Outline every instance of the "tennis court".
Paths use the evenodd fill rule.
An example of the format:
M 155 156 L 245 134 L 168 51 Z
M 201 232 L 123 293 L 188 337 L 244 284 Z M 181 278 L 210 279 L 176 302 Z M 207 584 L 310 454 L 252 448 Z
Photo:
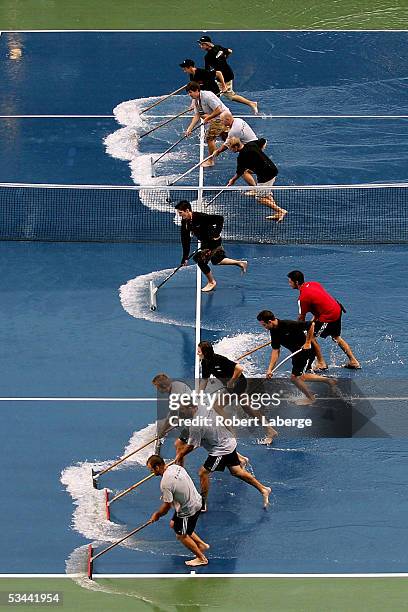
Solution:
M 116 493 L 147 475 L 142 455 L 104 476 L 100 490 L 93 489 L 89 470 L 102 468 L 149 438 L 156 408 L 151 378 L 161 370 L 177 378 L 191 378 L 197 370 L 195 350 L 197 338 L 210 340 L 220 352 L 234 359 L 267 338 L 255 318 L 260 309 L 269 308 L 282 318 L 297 318 L 297 294 L 288 287 L 286 275 L 292 269 L 302 269 L 306 277 L 320 282 L 347 305 L 344 334 L 362 363 L 361 372 L 341 370 L 343 354 L 328 340 L 323 344 L 332 376 L 355 384 L 371 397 L 372 420 L 382 437 L 343 439 L 292 439 L 283 435 L 269 448 L 258 445 L 255 437 L 239 441 L 258 478 L 273 487 L 272 507 L 265 513 L 254 491 L 225 475 L 213 478 L 210 512 L 200 520 L 200 533 L 212 543 L 209 566 L 199 569 L 200 575 L 339 574 L 403 574 L 406 569 L 406 484 L 405 367 L 408 338 L 401 324 L 406 315 L 406 285 L 398 281 L 406 256 L 406 101 L 403 53 L 406 32 L 241 32 L 238 46 L 234 32 L 216 33 L 223 44 L 234 47 L 234 65 L 240 66 L 239 91 L 259 99 L 261 113 L 255 118 L 237 104 L 232 108 L 269 141 L 267 151 L 281 169 L 275 197 L 289 212 L 282 226 L 267 224 L 263 208 L 240 189 L 224 191 L 208 209 L 205 204 L 220 191 L 236 168 L 232 153 L 223 153 L 213 170 L 191 172 L 174 191 L 165 186 L 205 156 L 202 134 L 184 144 L 151 172 L 151 161 L 180 137 L 188 121 L 180 119 L 140 140 L 140 135 L 186 108 L 185 96 L 174 96 L 138 123 L 140 109 L 183 82 L 178 63 L 193 53 L 198 62 L 197 32 L 161 32 L 154 35 L 137 32 L 27 33 L 3 33 L 0 42 L 3 57 L 0 114 L 2 180 L 0 198 L 3 215 L 1 251 L 5 332 L 1 357 L 3 377 L 2 429 L 7 432 L 3 455 L 2 489 L 8 492 L 4 510 L 8 526 L 0 559 L 2 574 L 72 574 L 81 571 L 89 541 L 99 550 L 146 520 L 159 503 L 158 481 L 151 481 L 113 505 L 110 522 L 105 520 L 103 486 Z M 174 202 L 186 197 L 204 210 L 224 215 L 227 254 L 250 262 L 245 277 L 234 269 L 217 268 L 217 292 L 200 296 L 195 266 L 181 271 L 158 293 L 158 311 L 149 310 L 148 281 L 162 279 L 179 263 L 181 252 L 173 210 Z M 147 601 L 167 610 L 163 594 L 144 583 L 117 588 L 111 579 L 116 575 L 187 575 L 184 553 L 164 519 L 95 562 L 94 589 Z M 174 602 L 214 606 L 221 593 L 205 591 L 197 578 L 194 597 L 182 580 L 175 589 Z M 244 362 L 251 376 L 263 376 L 269 356 L 267 348 Z M 195 476 L 204 456 L 201 450 L 188 459 L 188 471 Z M 163 456 L 173 458 L 172 439 L 163 445 Z M 14 48 L 21 48 L 24 61 L 9 59 Z M 278 374 L 286 382 L 291 368 L 285 367 Z M 279 55 L 278 70 L 267 57 Z M 16 439 L 24 452 L 14 453 Z M 54 65 L 64 66 L 57 78 Z M 372 61 L 374 48 L 381 60 Z

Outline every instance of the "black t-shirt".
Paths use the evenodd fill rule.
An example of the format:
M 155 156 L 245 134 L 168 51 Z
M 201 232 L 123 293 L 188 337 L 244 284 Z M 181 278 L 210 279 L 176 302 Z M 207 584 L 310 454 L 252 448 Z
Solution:
M 238 154 L 236 174 L 240 177 L 246 170 L 250 170 L 256 174 L 259 183 L 264 183 L 274 178 L 278 174 L 278 170 L 276 166 L 270 158 L 266 156 L 264 152 L 259 147 L 259 145 L 254 142 L 248 142 Z
M 226 60 L 230 53 L 228 49 L 223 47 L 219 45 L 214 45 L 206 54 L 204 58 L 205 60 L 205 67 L 207 70 L 212 69 L 216 71 L 221 71 L 223 75 L 225 82 L 233 81 L 234 74 L 231 68 L 228 64 Z
M 272 349 L 278 349 L 282 346 L 286 348 L 291 352 L 295 352 L 303 346 L 306 340 L 306 333 L 309 329 L 311 325 L 311 321 L 278 320 L 278 325 L 270 330 L 271 342 Z
M 220 244 L 220 240 L 214 240 L 219 238 L 223 227 L 224 219 L 223 215 L 211 215 L 206 213 L 194 212 L 193 211 L 191 220 L 182 220 L 181 225 L 181 239 L 183 250 L 182 262 L 189 256 L 191 240 L 191 233 L 200 240 L 203 248 L 214 248 Z
M 202 90 L 210 91 L 216 94 L 220 94 L 220 90 L 216 81 L 215 76 L 215 72 L 213 71 L 200 68 L 197 68 L 195 74 L 190 76 L 190 81 L 194 81 L 200 84 Z
M 226 357 L 221 355 L 215 354 L 212 360 L 203 359 L 201 363 L 202 375 L 203 379 L 208 379 L 212 375 L 221 380 L 230 379 L 233 375 L 235 369 L 236 363 Z M 245 381 L 245 378 L 242 373 L 239 379 L 243 378 Z

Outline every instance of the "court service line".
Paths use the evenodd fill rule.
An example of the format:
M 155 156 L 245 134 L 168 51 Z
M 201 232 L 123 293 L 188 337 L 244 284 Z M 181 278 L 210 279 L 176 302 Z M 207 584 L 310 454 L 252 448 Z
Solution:
M 129 398 L 97 397 L 0 397 L 0 401 L 49 401 L 80 402 L 157 402 L 159 398 Z M 378 397 L 374 396 L 344 396 L 342 399 L 346 401 L 408 401 L 408 396 L 385 397 L 383 396 Z M 201 317 L 199 313 L 196 319 L 196 339 L 197 345 L 200 340 L 200 331 Z M 334 402 L 339 400 L 339 398 L 319 397 L 317 395 L 316 400 L 323 400 L 326 402 L 332 401 Z M 199 370 L 199 361 L 196 356 L 196 363 L 195 374 L 198 378 Z M 201 303 L 201 277 L 200 280 L 200 293 L 199 295 Z
M 230 579 L 245 578 L 274 578 L 281 579 L 285 578 L 316 579 L 341 578 L 339 579 L 362 578 L 372 579 L 383 578 L 408 578 L 408 573 L 335 573 L 320 574 L 322 573 L 311 574 L 279 573 L 281 574 L 267 573 L 243 573 L 231 574 L 219 573 L 220 574 L 201 573 L 203 574 L 190 572 L 177 574 L 166 573 L 160 574 L 99 574 L 95 575 L 95 579 L 120 579 L 124 578 L 133 579 L 174 579 L 199 578 L 203 579 L 210 578 Z M 21 578 L 21 579 L 32 578 L 44 579 L 47 578 L 61 578 L 70 579 L 84 575 L 80 573 L 65 574 L 67 573 L 33 574 L 20 574 L 0 574 L 0 579 Z
M 79 402 L 77 401 L 86 402 L 154 402 L 158 401 L 158 397 L 152 398 L 124 398 L 102 397 L 0 397 L 0 401 L 50 401 Z
M 237 29 L 212 29 L 208 30 L 194 29 L 128 29 L 85 29 L 63 29 L 13 30 L 4 30 L 4 33 L 32 33 L 36 34 L 49 33 L 110 33 L 118 32 L 129 33 L 177 33 L 182 32 L 207 34 L 209 32 L 219 32 L 224 33 L 237 32 L 241 34 L 249 32 L 263 33 L 274 32 L 308 33 L 309 34 L 317 32 L 323 33 L 327 32 L 338 33 L 345 33 L 347 34 L 351 32 L 366 33 L 376 32 L 383 33 L 393 32 L 406 33 L 405 29 L 313 29 L 248 29 L 243 30 Z

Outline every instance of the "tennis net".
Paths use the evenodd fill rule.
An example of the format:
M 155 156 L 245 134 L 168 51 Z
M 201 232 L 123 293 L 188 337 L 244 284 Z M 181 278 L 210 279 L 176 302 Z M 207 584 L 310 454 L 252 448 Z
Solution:
M 408 243 L 408 184 L 390 185 L 273 187 L 273 195 L 277 203 L 289 212 L 281 224 L 265 218 L 272 212 L 256 196 L 266 192 L 260 188 L 229 188 L 220 193 L 220 187 L 205 187 L 201 189 L 190 187 L 156 187 L 81 185 L 35 185 L 2 183 L 0 187 L 0 208 L 1 214 L 0 239 L 7 240 L 131 242 L 144 241 L 179 241 L 179 229 L 174 212 L 174 204 L 181 200 L 192 201 L 193 210 L 224 215 L 225 219 L 223 235 L 227 241 L 281 244 L 343 244 Z

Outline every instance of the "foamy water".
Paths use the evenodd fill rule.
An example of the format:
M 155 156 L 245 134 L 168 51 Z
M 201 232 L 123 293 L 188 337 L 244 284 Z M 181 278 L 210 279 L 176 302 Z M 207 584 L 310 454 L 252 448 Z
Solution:
M 157 285 L 168 275 L 174 270 L 172 269 L 165 269 L 138 276 L 130 280 L 119 288 L 119 295 L 122 306 L 127 313 L 136 318 L 143 319 L 159 323 L 189 327 L 195 327 L 195 320 L 192 313 L 192 320 L 179 319 L 167 316 L 159 311 L 159 309 L 154 312 L 150 310 L 149 291 L 149 285 L 151 280 Z M 178 274 L 190 275 L 192 285 L 195 280 L 192 276 L 196 269 L 192 267 L 186 267 L 179 270 Z

